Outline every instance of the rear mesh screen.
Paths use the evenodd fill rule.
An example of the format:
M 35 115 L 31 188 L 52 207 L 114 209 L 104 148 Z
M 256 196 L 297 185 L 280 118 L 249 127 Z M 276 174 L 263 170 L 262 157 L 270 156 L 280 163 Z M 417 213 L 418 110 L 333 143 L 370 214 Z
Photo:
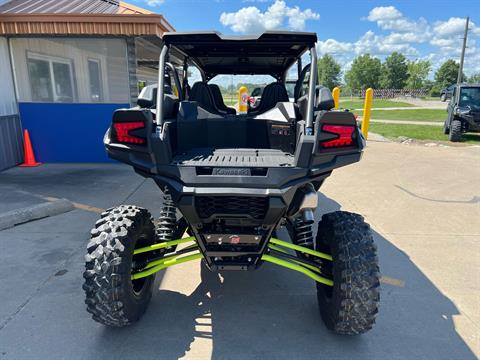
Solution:
M 248 215 L 257 220 L 263 219 L 265 216 L 268 204 L 268 198 L 262 197 L 247 197 L 225 196 L 200 196 L 195 199 L 196 208 L 198 213 L 201 218 L 207 218 L 215 214 L 230 215 Z

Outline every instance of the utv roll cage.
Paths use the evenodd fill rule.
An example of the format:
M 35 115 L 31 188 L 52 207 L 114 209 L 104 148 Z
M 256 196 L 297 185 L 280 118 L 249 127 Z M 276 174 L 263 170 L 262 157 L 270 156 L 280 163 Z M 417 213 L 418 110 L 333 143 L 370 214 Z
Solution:
M 289 68 L 297 62 L 299 79 L 302 71 L 302 55 L 308 51 L 311 59 L 310 64 L 317 64 L 316 42 L 317 38 L 316 33 L 266 32 L 260 35 L 240 36 L 231 36 L 223 35 L 217 32 L 202 32 L 188 33 L 173 32 L 164 34 L 159 59 L 159 69 L 173 68 L 172 64 L 167 62 L 167 55 L 170 51 L 184 57 L 184 79 L 181 89 L 180 99 L 184 99 L 186 95 L 186 76 L 189 63 L 193 64 L 200 70 L 203 80 L 208 81 L 221 74 L 229 74 L 270 75 L 280 82 L 284 82 Z M 317 71 L 310 72 L 308 98 L 306 115 L 305 134 L 312 135 L 316 86 L 317 82 Z M 160 133 L 164 122 L 163 107 L 165 80 L 164 71 L 158 71 L 158 93 L 156 107 L 158 114 L 156 118 L 157 132 Z M 272 53 L 277 54 L 277 57 L 271 57 Z M 226 56 L 230 60 L 225 62 Z

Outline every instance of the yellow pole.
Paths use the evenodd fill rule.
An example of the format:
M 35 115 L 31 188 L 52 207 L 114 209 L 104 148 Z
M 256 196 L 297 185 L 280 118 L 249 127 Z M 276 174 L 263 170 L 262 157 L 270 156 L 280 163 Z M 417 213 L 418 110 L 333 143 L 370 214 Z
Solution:
M 238 96 L 238 111 L 240 114 L 243 113 L 247 113 L 248 109 L 248 91 L 247 87 L 243 86 L 242 85 L 239 89 Z
M 371 113 L 372 104 L 373 96 L 373 89 L 369 88 L 366 92 L 364 105 L 363 118 L 362 123 L 361 130 L 366 140 L 367 138 L 368 140 L 368 135 L 369 125 Z
M 335 106 L 334 108 L 337 109 L 339 109 L 339 103 L 340 93 L 340 89 L 339 87 L 335 87 L 332 91 L 332 95 L 334 100 Z

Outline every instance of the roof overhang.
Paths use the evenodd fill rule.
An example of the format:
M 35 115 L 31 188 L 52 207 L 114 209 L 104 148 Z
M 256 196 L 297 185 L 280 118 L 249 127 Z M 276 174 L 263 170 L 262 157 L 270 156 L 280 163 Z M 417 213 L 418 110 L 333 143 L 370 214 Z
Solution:
M 268 74 L 280 79 L 287 69 L 291 67 L 305 52 L 314 47 L 317 40 L 316 33 L 310 33 L 279 31 L 277 32 L 267 32 L 257 35 L 238 36 L 224 35 L 214 32 L 165 33 L 163 37 L 163 42 L 172 49 L 173 53 L 178 53 L 192 60 L 205 74 L 208 79 L 220 74 Z
M 160 37 L 166 32 L 176 31 L 162 15 L 156 14 L 57 14 L 0 14 L 0 35 L 6 36 L 23 35 L 39 35 L 46 36 L 50 35 L 61 36 L 71 35 L 94 36 L 156 36 Z

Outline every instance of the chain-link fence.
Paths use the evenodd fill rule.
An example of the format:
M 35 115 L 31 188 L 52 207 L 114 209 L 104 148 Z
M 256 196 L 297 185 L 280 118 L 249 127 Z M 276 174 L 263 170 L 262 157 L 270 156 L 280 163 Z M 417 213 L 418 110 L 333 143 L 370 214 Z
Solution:
M 417 98 L 421 97 L 425 97 L 429 95 L 428 89 L 374 89 L 374 98 L 381 99 L 388 99 L 406 97 Z M 342 97 L 359 97 L 364 98 L 366 90 L 360 90 L 342 89 Z

